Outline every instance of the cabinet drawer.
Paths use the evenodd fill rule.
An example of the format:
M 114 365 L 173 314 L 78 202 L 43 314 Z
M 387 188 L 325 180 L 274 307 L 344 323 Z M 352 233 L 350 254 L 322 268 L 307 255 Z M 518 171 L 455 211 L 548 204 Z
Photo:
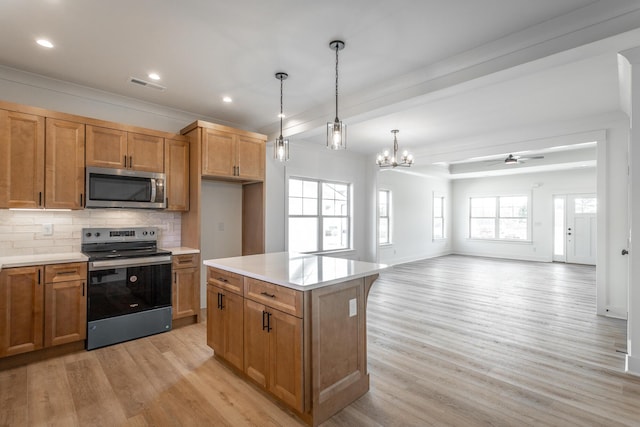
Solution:
M 243 295 L 244 291 L 242 278 L 243 276 L 230 272 L 211 267 L 207 267 L 207 283 L 217 286 L 240 295 Z
M 199 257 L 198 254 L 184 254 L 180 255 L 172 255 L 172 265 L 173 269 L 189 268 L 198 266 L 198 261 Z
M 78 263 L 54 264 L 45 266 L 45 283 L 54 283 L 78 280 L 87 280 L 87 262 L 80 262 Z
M 286 313 L 292 314 L 297 317 L 303 317 L 303 292 L 266 282 L 247 277 L 244 277 L 245 297 L 253 300 Z

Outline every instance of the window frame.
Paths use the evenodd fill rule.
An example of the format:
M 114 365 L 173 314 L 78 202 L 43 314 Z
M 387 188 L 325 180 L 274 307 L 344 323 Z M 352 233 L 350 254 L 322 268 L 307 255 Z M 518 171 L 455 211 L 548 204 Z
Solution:
M 432 196 L 432 207 L 431 211 L 432 215 L 432 241 L 438 241 L 447 239 L 446 227 L 445 208 L 445 200 L 446 196 L 442 193 L 434 192 Z M 436 218 L 441 218 L 442 220 L 442 237 L 435 237 L 435 222 Z M 440 216 L 436 217 L 435 212 L 435 199 L 440 199 L 441 206 L 440 212 Z
M 516 243 L 532 243 L 532 194 L 529 192 L 523 192 L 521 193 L 515 193 L 494 195 L 479 195 L 469 196 L 468 201 L 468 228 L 467 239 L 471 240 L 486 241 L 492 241 Z M 527 201 L 527 213 L 526 217 L 510 217 L 500 216 L 500 198 L 525 197 Z M 526 221 L 526 239 L 500 238 L 500 219 L 514 219 L 516 218 L 524 218 Z M 491 217 L 472 217 L 472 199 L 480 199 L 483 198 L 495 198 L 495 216 Z M 472 220 L 475 218 L 493 219 L 494 223 L 494 237 L 472 237 Z
M 316 240 L 318 244 L 316 250 L 304 252 L 298 252 L 305 254 L 315 254 L 341 252 L 353 250 L 353 184 L 349 182 L 297 176 L 288 176 L 287 181 L 286 208 L 287 222 L 286 226 L 287 230 L 286 245 L 288 251 L 290 246 L 290 218 L 317 218 Z M 317 187 L 316 211 L 316 215 L 290 215 L 290 204 L 291 200 L 290 191 L 290 184 L 291 180 L 295 180 L 315 183 Z M 346 215 L 323 215 L 323 184 L 330 184 L 343 185 L 347 186 Z M 324 245 L 324 218 L 342 218 L 346 219 L 346 227 L 347 231 L 346 242 L 346 247 L 334 249 L 323 249 Z
M 393 244 L 392 225 L 392 191 L 388 189 L 378 189 L 377 219 L 378 223 L 378 234 L 377 238 L 379 246 L 387 246 Z M 386 218 L 387 222 L 387 241 L 384 242 L 380 241 L 381 218 Z M 387 216 L 380 215 L 380 211 L 381 193 L 386 193 Z

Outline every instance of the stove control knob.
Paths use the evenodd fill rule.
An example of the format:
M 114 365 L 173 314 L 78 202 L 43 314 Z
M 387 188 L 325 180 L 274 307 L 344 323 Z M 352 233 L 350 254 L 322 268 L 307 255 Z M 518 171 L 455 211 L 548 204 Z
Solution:
M 87 237 L 91 237 L 92 233 L 88 232 L 84 235 Z
M 150 234 L 153 235 L 155 234 L 155 231 L 151 230 L 153 231 L 150 231 Z
M 143 231 L 142 235 L 143 234 L 145 236 L 149 233 L 147 231 Z
M 99 237 L 100 236 L 100 232 L 96 232 L 95 235 L 95 237 Z

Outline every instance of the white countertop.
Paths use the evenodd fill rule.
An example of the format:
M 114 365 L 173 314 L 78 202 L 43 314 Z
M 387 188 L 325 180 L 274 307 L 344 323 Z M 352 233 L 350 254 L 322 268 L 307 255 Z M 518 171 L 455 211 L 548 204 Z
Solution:
M 22 267 L 27 266 L 52 264 L 78 262 L 86 262 L 89 258 L 80 252 L 70 252 L 68 253 L 56 253 L 48 254 L 28 255 L 12 256 L 0 257 L 0 271 L 4 268 Z
M 284 252 L 205 260 L 204 265 L 213 267 L 298 290 L 309 290 L 339 283 L 349 280 L 373 275 L 387 268 L 386 265 L 326 256 L 310 255 Z
M 188 247 L 174 247 L 170 248 L 161 248 L 172 252 L 172 255 L 174 255 L 197 254 L 201 252 L 199 251 L 201 250 Z

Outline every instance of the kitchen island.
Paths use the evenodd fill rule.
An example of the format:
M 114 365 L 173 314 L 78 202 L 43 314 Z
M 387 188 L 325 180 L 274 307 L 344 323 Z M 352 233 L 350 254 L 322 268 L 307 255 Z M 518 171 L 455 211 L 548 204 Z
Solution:
M 257 384 L 291 409 L 309 425 L 318 425 L 368 391 L 369 387 L 369 375 L 367 370 L 366 307 L 367 296 L 380 271 L 386 269 L 385 265 L 331 257 L 280 252 L 229 258 L 204 260 L 207 270 L 207 342 L 217 357 L 235 369 L 242 376 Z

